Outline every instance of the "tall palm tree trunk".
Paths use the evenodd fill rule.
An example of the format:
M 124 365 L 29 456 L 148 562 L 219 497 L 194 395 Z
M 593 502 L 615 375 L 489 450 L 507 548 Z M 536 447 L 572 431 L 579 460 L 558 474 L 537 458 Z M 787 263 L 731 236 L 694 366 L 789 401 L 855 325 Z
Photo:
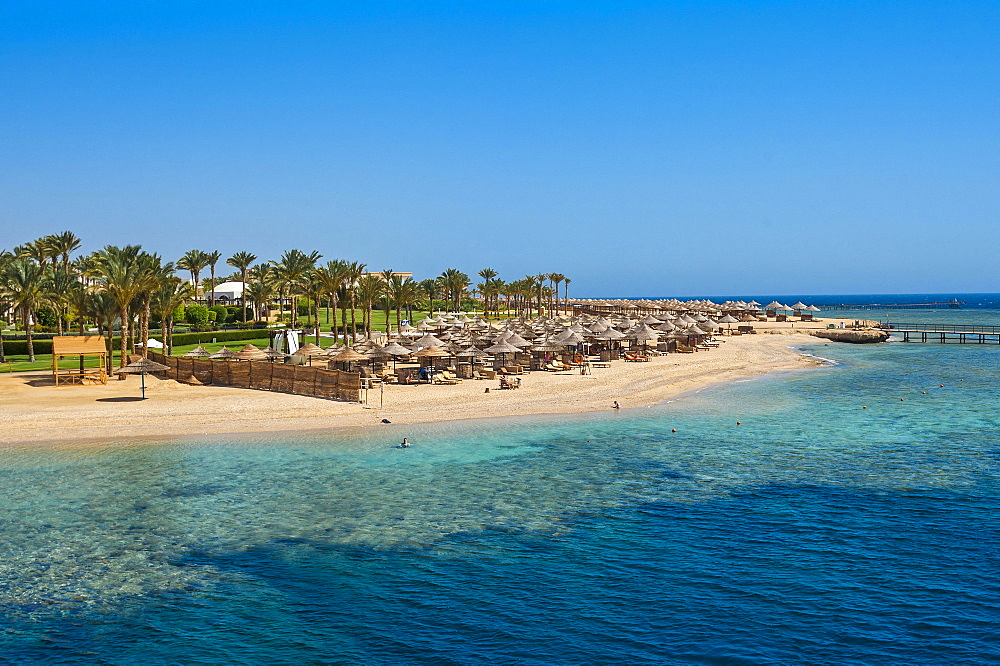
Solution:
M 143 310 L 140 321 L 141 354 L 144 358 L 148 356 L 148 351 L 147 346 L 149 338 L 149 323 L 151 308 L 151 295 L 148 291 L 144 297 L 143 306 Z
M 352 343 L 356 342 L 357 340 L 356 334 L 357 330 L 356 323 L 356 301 L 354 293 L 352 289 L 350 301 L 351 311 L 351 337 Z
M 26 307 L 22 308 L 23 314 L 23 321 L 25 329 L 29 358 L 29 362 L 33 362 L 36 360 L 34 352 L 33 341 L 33 332 L 32 330 L 33 326 L 31 322 L 31 309 Z
M 130 331 L 129 321 L 130 319 L 130 314 L 127 306 L 124 306 L 121 311 L 120 351 L 120 367 L 121 367 L 127 364 L 128 339 Z

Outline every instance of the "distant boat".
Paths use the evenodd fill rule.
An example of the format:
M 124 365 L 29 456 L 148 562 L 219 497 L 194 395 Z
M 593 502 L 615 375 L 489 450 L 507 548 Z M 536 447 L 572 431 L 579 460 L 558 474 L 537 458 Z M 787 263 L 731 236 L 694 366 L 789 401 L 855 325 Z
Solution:
M 957 300 L 957 299 L 953 299 L 947 303 L 949 309 L 960 309 L 964 303 Z

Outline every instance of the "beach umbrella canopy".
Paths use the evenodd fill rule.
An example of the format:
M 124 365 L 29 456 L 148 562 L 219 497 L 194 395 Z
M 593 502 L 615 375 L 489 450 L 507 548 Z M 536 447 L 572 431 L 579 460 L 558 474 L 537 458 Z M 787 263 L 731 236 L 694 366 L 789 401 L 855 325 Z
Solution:
M 658 333 L 646 324 L 640 324 L 638 328 L 626 337 L 639 341 L 657 340 L 660 337 Z
M 285 353 L 277 350 L 270 346 L 266 347 L 261 353 L 265 354 L 266 358 L 270 360 L 274 360 L 279 358 L 283 358 L 287 355 Z
M 368 351 L 363 353 L 366 357 L 371 359 L 380 358 L 391 358 L 392 355 L 386 352 L 383 347 L 376 346 Z
M 782 304 L 776 301 L 772 301 L 772 302 L 763 307 L 768 310 L 780 310 L 787 309 Z
M 797 302 L 791 306 L 791 309 L 799 311 L 804 310 L 808 308 L 808 306 L 800 301 Z
M 229 359 L 235 357 L 236 353 L 224 346 L 222 349 L 215 353 L 210 355 L 209 358 L 214 359 Z
M 528 347 L 532 344 L 516 333 L 511 333 L 509 337 L 506 340 L 507 343 L 515 347 Z
M 611 341 L 624 339 L 626 335 L 612 328 L 608 328 L 607 330 L 601 332 L 594 336 L 596 339 L 600 340 Z
M 392 356 L 397 356 L 401 357 L 410 355 L 412 352 L 396 342 L 392 342 L 382 347 L 382 351 Z
M 120 373 L 135 374 L 140 374 L 142 379 L 141 389 L 142 391 L 142 399 L 145 400 L 145 383 L 144 378 L 146 373 L 165 371 L 171 369 L 167 366 L 153 361 L 141 356 L 140 358 L 128 364 L 117 369 L 116 372 Z
M 414 354 L 419 358 L 432 358 L 445 357 L 451 354 L 435 345 L 433 345 L 422 349 Z
M 368 358 L 359 352 L 358 352 L 348 348 L 331 357 L 330 360 L 340 362 L 353 362 L 365 360 Z
M 324 350 L 312 343 L 308 343 L 297 349 L 294 355 L 309 357 L 307 356 L 317 356 L 325 354 Z
M 560 344 L 550 339 L 551 340 L 546 340 L 541 343 L 531 347 L 531 351 L 542 352 L 559 352 L 565 350 L 565 345 Z
M 519 351 L 519 349 L 505 341 L 501 341 L 485 349 L 484 351 L 490 354 L 500 354 L 515 353 Z
M 236 353 L 233 358 L 240 360 L 265 360 L 268 358 L 268 354 L 252 344 L 247 344 Z
M 462 351 L 457 354 L 458 357 L 463 357 L 480 358 L 489 356 L 489 354 L 482 350 L 474 346 Z
M 415 346 L 423 348 L 432 346 L 441 347 L 445 345 L 444 341 L 432 335 L 428 334 L 420 338 L 414 342 Z
M 183 358 L 209 358 L 212 354 L 200 345 L 194 349 L 189 351 L 181 356 Z
M 811 312 L 818 312 L 822 310 L 818 307 L 814 305 L 808 305 L 806 309 Z

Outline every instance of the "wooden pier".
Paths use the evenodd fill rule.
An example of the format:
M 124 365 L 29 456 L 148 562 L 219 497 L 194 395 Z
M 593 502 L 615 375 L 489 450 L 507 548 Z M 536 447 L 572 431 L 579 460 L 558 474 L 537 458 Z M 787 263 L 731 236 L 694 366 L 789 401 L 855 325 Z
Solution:
M 901 334 L 904 342 L 934 343 L 945 344 L 993 344 L 1000 345 L 1000 326 L 949 325 L 937 324 L 889 323 L 881 327 L 893 334 Z
M 961 309 L 965 302 L 954 299 L 950 301 L 923 303 L 899 303 L 877 304 L 820 304 L 816 306 L 825 311 L 843 311 L 866 310 L 889 310 L 912 309 L 928 309 L 932 310 L 941 309 Z

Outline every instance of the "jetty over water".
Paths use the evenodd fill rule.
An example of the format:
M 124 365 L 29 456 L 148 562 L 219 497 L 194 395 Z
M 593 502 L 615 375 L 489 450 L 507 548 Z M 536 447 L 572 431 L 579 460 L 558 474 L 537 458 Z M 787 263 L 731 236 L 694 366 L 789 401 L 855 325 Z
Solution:
M 904 342 L 920 342 L 924 343 L 933 342 L 944 344 L 950 343 L 961 344 L 1000 344 L 1000 326 L 953 325 L 941 324 L 899 323 L 882 324 L 882 328 L 894 334 L 901 334 Z
M 922 309 L 960 309 L 966 302 L 955 299 L 949 301 L 922 303 L 898 303 L 876 304 L 818 304 L 817 307 L 825 311 L 879 310 Z

